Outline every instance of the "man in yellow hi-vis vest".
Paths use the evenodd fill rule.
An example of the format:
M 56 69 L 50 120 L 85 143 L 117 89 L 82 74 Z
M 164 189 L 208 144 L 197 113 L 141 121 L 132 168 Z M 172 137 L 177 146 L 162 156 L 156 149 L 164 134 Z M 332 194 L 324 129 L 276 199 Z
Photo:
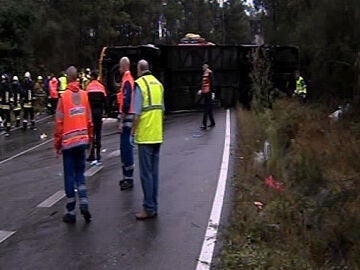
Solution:
M 164 91 L 163 86 L 151 73 L 149 69 L 149 63 L 145 60 L 140 60 L 137 65 L 138 78 L 135 82 L 135 94 L 134 105 L 135 117 L 132 130 L 132 135 L 135 136 L 135 141 L 138 145 L 138 150 L 140 174 L 144 198 L 143 199 L 143 210 L 136 214 L 137 219 L 142 220 L 156 217 L 158 204 L 157 200 L 159 179 L 159 161 L 160 147 L 163 140 Z

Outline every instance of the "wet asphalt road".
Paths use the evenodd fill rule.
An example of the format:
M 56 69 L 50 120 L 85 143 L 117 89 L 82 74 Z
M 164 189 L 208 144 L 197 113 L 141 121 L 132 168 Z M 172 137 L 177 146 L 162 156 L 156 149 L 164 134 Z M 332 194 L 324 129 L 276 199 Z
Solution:
M 198 129 L 202 114 L 196 113 L 167 116 L 166 122 L 165 141 L 161 148 L 160 169 L 159 215 L 155 220 L 137 221 L 133 215 L 141 209 L 142 195 L 137 168 L 135 174 L 135 188 L 130 191 L 120 191 L 118 183 L 121 177 L 121 168 L 119 154 L 119 135 L 115 133 L 116 123 L 112 121 L 105 121 L 103 131 L 103 169 L 91 177 L 87 177 L 90 210 L 93 216 L 93 221 L 86 225 L 78 212 L 76 225 L 69 225 L 61 222 L 61 218 L 64 213 L 64 198 L 49 208 L 41 208 L 36 206 L 55 193 L 63 189 L 62 159 L 55 157 L 52 140 L 53 122 L 51 118 L 43 120 L 36 131 L 27 130 L 25 134 L 19 130 L 7 138 L 0 136 L 0 231 L 16 231 L 13 235 L 0 244 L 0 269 L 165 269 L 195 269 L 204 237 L 218 178 L 222 157 L 225 129 L 225 111 L 219 109 L 216 113 L 216 128 L 203 132 Z M 12 156 L 33 147 L 34 149 L 11 160 Z M 45 131 L 49 136 L 47 140 L 40 140 L 39 135 Z

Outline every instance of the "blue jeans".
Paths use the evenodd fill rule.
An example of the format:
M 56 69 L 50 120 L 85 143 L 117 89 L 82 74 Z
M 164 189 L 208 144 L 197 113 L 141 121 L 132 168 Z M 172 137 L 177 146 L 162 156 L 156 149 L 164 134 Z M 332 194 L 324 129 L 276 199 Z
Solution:
M 75 207 L 76 203 L 75 192 L 74 188 L 76 187 L 78 190 L 78 194 L 80 202 L 80 210 L 88 210 L 88 203 L 84 172 L 85 170 L 85 151 L 87 147 L 86 145 L 83 145 L 68 149 L 62 151 L 63 155 L 64 181 L 65 192 L 67 199 L 66 209 L 70 215 L 75 215 Z
M 123 179 L 127 181 L 132 183 L 133 182 L 134 162 L 134 156 L 133 147 L 130 142 L 131 130 L 131 128 L 129 127 L 124 126 L 120 138 L 120 153 L 122 165 Z
M 143 206 L 144 210 L 150 214 L 157 213 L 158 200 L 157 199 L 158 195 L 159 175 L 159 160 L 160 144 L 138 144 L 139 163 L 140 171 L 140 176 L 143 192 L 144 197 L 143 202 Z

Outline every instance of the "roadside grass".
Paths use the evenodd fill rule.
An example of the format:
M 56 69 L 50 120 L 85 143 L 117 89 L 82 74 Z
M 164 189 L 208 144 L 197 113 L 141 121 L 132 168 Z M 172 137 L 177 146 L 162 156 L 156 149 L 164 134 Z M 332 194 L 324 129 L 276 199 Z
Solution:
M 236 155 L 235 199 L 231 225 L 226 233 L 225 246 L 222 252 L 220 269 L 321 269 L 360 269 L 360 137 L 360 119 L 357 113 L 349 113 L 335 123 L 328 117 L 329 109 L 320 104 L 311 104 L 301 105 L 292 100 L 283 99 L 275 102 L 272 109 L 256 114 L 238 107 L 238 151 Z M 262 162 L 258 155 L 263 149 L 265 140 L 271 143 L 271 154 L 268 159 Z M 271 174 L 275 181 L 282 184 L 283 190 L 272 188 L 266 185 L 264 179 Z

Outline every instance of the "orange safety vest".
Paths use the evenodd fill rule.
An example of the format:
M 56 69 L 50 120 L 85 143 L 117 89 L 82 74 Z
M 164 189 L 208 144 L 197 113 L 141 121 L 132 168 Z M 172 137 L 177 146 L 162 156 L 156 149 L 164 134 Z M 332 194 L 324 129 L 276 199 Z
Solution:
M 89 83 L 88 84 L 86 88 L 86 92 L 88 93 L 93 92 L 100 92 L 104 94 L 105 96 L 107 95 L 106 92 L 105 88 L 103 84 L 97 80 L 93 80 Z
M 49 82 L 49 90 L 50 98 L 58 98 L 58 92 L 59 82 L 54 76 Z
M 79 84 L 76 82 L 71 82 L 59 101 L 56 116 L 55 148 L 59 149 L 61 144 L 61 149 L 69 149 L 77 146 L 90 144 L 89 143 L 92 138 L 92 120 L 90 107 L 88 99 L 87 93 L 79 88 Z
M 132 76 L 130 71 L 126 71 L 123 75 L 121 85 L 120 90 L 117 94 L 117 98 L 118 108 L 119 113 L 123 113 L 122 109 L 123 107 L 125 97 L 126 98 L 124 94 L 124 86 L 126 82 L 129 82 L 131 86 L 131 100 L 130 107 L 128 111 L 128 114 L 133 114 L 135 113 L 134 106 L 134 80 Z
M 211 88 L 210 85 L 210 76 L 212 72 L 210 69 L 206 69 L 204 72 L 202 79 L 202 83 L 201 92 L 203 94 L 209 93 Z

